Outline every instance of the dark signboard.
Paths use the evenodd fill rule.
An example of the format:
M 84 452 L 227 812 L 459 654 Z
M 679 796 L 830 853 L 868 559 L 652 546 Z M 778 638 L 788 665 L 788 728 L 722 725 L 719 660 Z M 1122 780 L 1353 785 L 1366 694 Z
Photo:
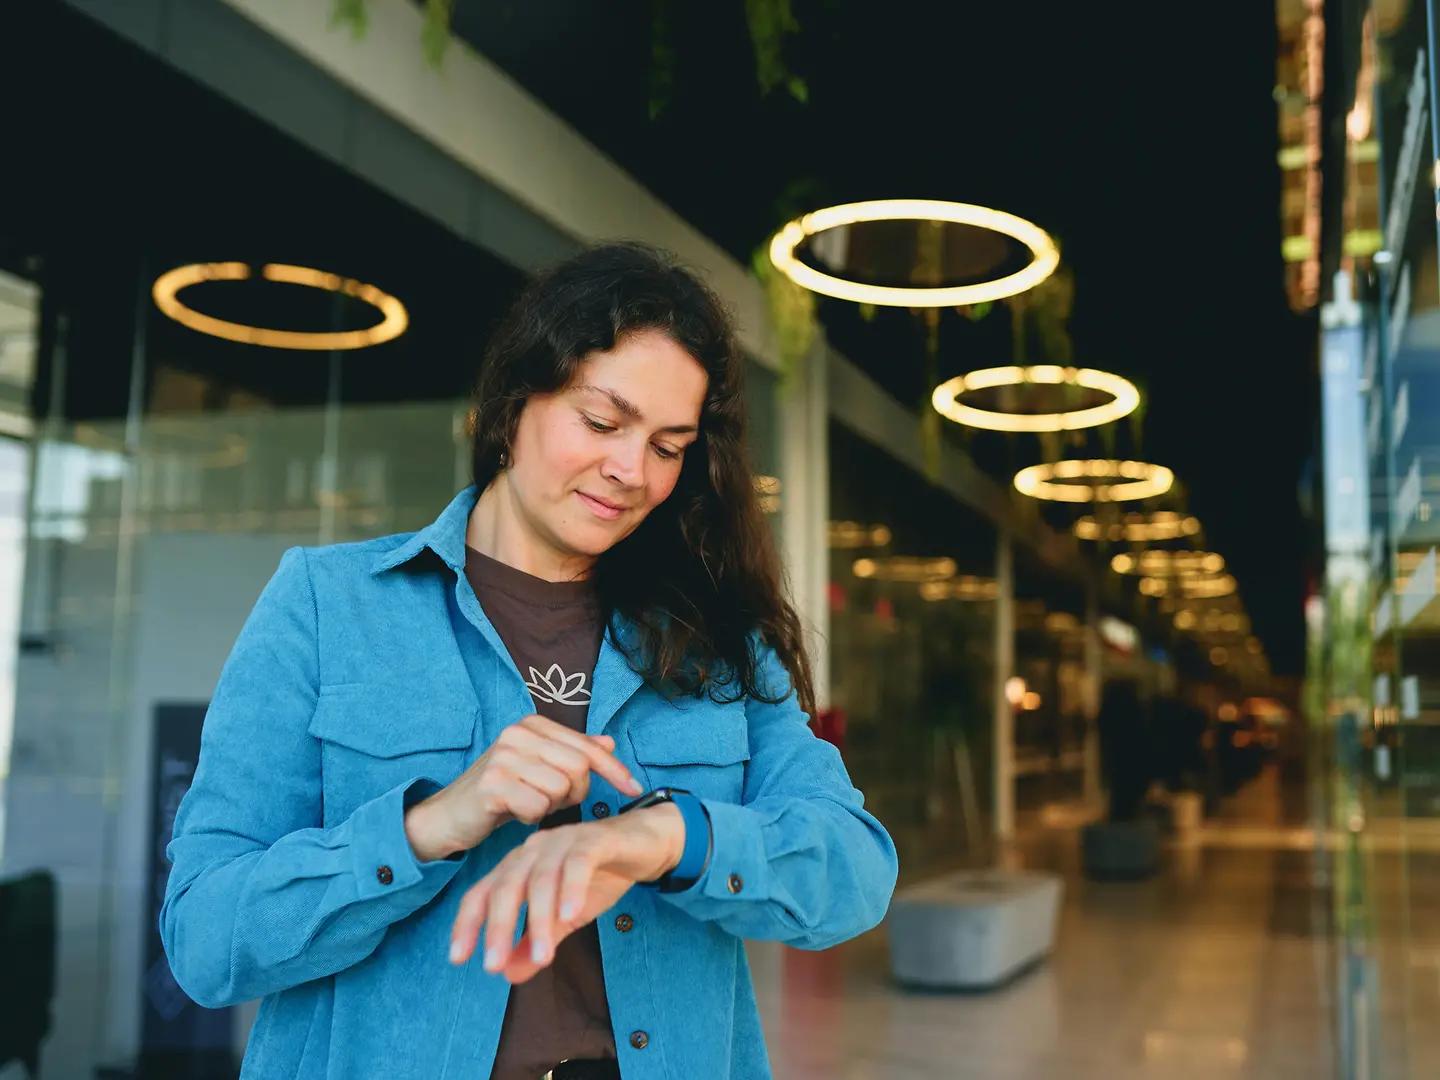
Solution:
M 168 703 L 155 705 L 149 802 L 150 809 L 144 963 L 141 992 L 143 1002 L 140 1057 L 137 1072 L 141 1078 L 160 1080 L 212 1080 L 235 1077 L 233 1009 L 204 1009 L 187 997 L 173 976 L 160 939 L 159 921 L 171 865 L 166 854 L 180 802 L 190 787 L 199 758 L 202 725 L 208 705 Z

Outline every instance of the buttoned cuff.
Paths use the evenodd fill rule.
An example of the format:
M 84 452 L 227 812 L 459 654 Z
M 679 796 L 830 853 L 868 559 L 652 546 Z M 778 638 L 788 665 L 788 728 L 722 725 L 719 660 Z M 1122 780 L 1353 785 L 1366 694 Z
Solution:
M 708 864 L 699 879 L 689 889 L 663 894 L 666 899 L 684 910 L 689 902 L 704 908 L 712 900 L 765 900 L 769 894 L 769 863 L 766 855 L 763 831 L 766 815 L 749 808 L 730 803 L 701 799 L 702 804 L 709 819 L 711 844 Z
M 460 859 L 421 863 L 410 846 L 404 823 L 406 809 L 440 789 L 440 785 L 426 778 L 416 778 L 359 807 L 349 819 L 352 866 L 359 898 L 366 899 L 397 893 L 423 883 L 432 886 L 440 885 L 458 869 Z

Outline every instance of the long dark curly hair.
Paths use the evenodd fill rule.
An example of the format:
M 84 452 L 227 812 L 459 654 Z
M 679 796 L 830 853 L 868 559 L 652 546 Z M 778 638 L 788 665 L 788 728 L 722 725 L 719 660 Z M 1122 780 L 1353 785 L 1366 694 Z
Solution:
M 533 395 L 557 392 L 570 384 L 587 355 L 612 349 L 628 335 L 643 331 L 663 331 L 702 365 L 709 378 L 696 441 L 686 452 L 676 488 L 635 531 L 599 557 L 592 577 L 604 610 L 620 614 L 638 633 L 629 643 L 610 635 L 635 670 L 662 692 L 731 701 L 747 696 L 772 703 L 783 699 L 794 689 L 805 712 L 814 717 L 813 681 L 799 617 L 788 600 L 772 535 L 761 509 L 746 446 L 745 363 L 724 305 L 697 277 L 664 252 L 636 243 L 610 243 L 590 248 L 533 279 L 521 293 L 489 345 L 474 387 L 473 479 L 483 492 L 500 470 L 526 401 Z M 756 633 L 789 671 L 791 686 L 763 685 L 753 644 Z

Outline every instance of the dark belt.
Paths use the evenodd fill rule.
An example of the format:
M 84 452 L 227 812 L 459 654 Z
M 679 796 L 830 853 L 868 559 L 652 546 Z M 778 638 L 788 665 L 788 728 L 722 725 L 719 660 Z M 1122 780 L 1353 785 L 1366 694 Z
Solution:
M 617 1060 L 611 1059 L 595 1059 L 593 1060 L 570 1060 L 557 1065 L 550 1075 L 551 1080 L 622 1080 Z

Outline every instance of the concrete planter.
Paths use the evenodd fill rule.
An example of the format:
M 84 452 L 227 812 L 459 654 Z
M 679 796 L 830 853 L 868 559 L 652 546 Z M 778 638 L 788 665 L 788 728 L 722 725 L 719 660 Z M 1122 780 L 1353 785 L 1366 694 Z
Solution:
M 1098 822 L 1085 827 L 1082 833 L 1082 861 L 1084 874 L 1089 879 L 1103 881 L 1128 880 L 1142 880 L 1152 876 L 1160 869 L 1160 829 L 1154 821 L 1143 819 L 1132 822 Z
M 1052 951 L 1064 883 L 1058 875 L 1024 871 L 955 872 L 897 892 L 886 919 L 893 976 L 899 983 L 917 988 L 983 991 L 1002 985 L 1047 956 Z

